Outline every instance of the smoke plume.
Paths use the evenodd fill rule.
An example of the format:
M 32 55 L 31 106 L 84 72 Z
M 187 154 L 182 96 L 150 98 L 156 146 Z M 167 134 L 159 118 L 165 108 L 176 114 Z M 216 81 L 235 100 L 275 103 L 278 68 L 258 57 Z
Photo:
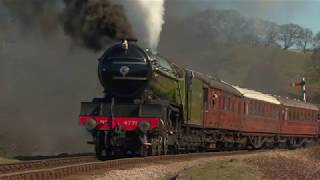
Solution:
M 151 0 L 153 1 L 147 0 L 120 0 L 120 2 L 125 8 L 129 19 L 132 25 L 134 31 L 139 41 L 141 41 L 143 45 L 157 51 L 158 44 L 160 39 L 160 34 L 162 30 L 162 26 L 164 23 L 165 4 L 165 0 Z
M 102 94 L 102 90 L 98 82 L 96 71 L 96 60 L 100 55 L 86 49 L 74 46 L 69 37 L 65 35 L 59 21 L 63 6 L 63 2 L 59 0 L 0 0 L 0 24 L 0 83 L 1 87 L 0 94 L 0 154 L 13 155 L 49 155 L 63 153 L 90 152 L 92 148 L 84 142 L 89 139 L 89 134 L 78 125 L 79 106 L 81 101 L 87 101 Z
M 1 99 L 0 106 L 0 154 L 4 152 L 9 155 L 47 155 L 61 153 L 89 152 L 92 148 L 84 142 L 89 139 L 87 132 L 78 125 L 79 106 L 81 101 L 89 101 L 94 97 L 98 97 L 103 95 L 96 73 L 97 59 L 101 55 L 90 50 L 103 50 L 112 40 L 134 36 L 146 46 L 156 49 L 161 31 L 163 10 L 163 1 L 157 0 L 150 1 L 134 0 L 8 0 L 0 0 L 0 83 L 1 87 L 0 94 Z M 86 48 L 76 46 L 78 43 Z
M 113 40 L 125 38 L 137 38 L 142 45 L 156 50 L 158 45 L 162 28 L 164 21 L 163 17 L 164 15 L 164 0 L 120 0 L 116 1 L 112 0 L 64 0 L 65 8 L 63 14 L 63 22 L 65 33 L 72 37 L 72 39 L 88 48 L 98 51 L 105 47 Z
M 120 4 L 115 3 L 110 0 L 64 0 L 65 8 L 62 16 L 65 33 L 70 36 L 75 40 L 81 43 L 86 47 L 97 51 L 105 48 L 108 43 L 112 40 L 120 39 L 125 38 L 132 37 L 131 27 L 126 17 L 124 9 Z
M 35 34 L 39 35 L 48 34 L 54 35 L 59 28 L 59 20 L 58 16 L 62 8 L 61 5 L 61 1 L 57 0 L 53 1 L 54 0 L 27 0 L 29 1 L 21 0 L 2 0 L 1 2 L 5 8 L 6 8 L 10 15 L 9 17 L 11 22 L 15 23 L 20 27 L 21 33 L 26 35 Z

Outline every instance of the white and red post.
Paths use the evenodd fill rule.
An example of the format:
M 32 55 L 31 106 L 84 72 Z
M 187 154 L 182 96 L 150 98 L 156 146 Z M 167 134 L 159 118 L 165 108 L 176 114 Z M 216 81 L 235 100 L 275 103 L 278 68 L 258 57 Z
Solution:
M 306 81 L 304 77 L 303 77 L 301 81 L 299 82 L 295 82 L 290 84 L 291 87 L 301 87 L 301 89 L 303 97 L 303 101 L 306 102 L 307 98 L 306 97 Z

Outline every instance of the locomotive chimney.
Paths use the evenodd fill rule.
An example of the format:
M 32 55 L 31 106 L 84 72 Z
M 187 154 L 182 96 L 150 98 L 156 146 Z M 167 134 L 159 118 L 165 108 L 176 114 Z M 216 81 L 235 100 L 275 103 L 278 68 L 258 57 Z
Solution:
M 124 50 L 128 50 L 128 45 L 129 47 L 128 43 L 128 40 L 124 39 L 122 41 L 122 47 Z

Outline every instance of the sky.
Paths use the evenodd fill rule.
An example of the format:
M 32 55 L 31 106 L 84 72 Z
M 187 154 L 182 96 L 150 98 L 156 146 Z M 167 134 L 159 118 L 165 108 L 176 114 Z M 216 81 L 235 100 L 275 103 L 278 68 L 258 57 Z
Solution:
M 190 14 L 188 13 L 210 8 L 223 9 L 234 9 L 239 11 L 242 15 L 252 17 L 256 17 L 275 22 L 279 24 L 291 23 L 295 23 L 308 28 L 315 32 L 320 32 L 320 0 L 173 0 L 179 2 L 179 6 L 183 6 L 187 8 L 179 8 L 184 10 L 183 14 Z
M 173 4 L 170 5 L 174 6 L 171 10 L 177 11 L 180 10 L 182 14 L 189 15 L 192 13 L 210 8 L 223 9 L 234 9 L 239 11 L 242 15 L 250 17 L 257 17 L 275 22 L 279 24 L 291 23 L 295 23 L 300 25 L 304 27 L 310 28 L 314 32 L 320 32 L 320 0 L 165 0 Z M 0 7 L 1 11 L 5 10 L 1 7 L 1 3 L 0 2 Z M 0 17 L 4 12 L 0 12 Z
M 230 3 L 221 3 L 220 8 L 225 8 L 234 7 L 238 10 L 243 14 L 247 16 L 259 17 L 264 19 L 273 21 L 280 24 L 289 23 L 295 23 L 308 28 L 315 32 L 320 32 L 320 0 L 232 0 L 224 0 Z

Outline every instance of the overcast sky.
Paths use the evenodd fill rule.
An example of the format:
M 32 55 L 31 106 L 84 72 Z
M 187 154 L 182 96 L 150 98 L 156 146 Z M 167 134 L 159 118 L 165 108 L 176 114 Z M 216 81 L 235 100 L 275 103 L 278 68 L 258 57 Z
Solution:
M 193 12 L 202 10 L 210 8 L 225 9 L 236 9 L 242 14 L 246 16 L 253 17 L 258 17 L 263 19 L 270 20 L 279 24 L 289 23 L 292 22 L 311 29 L 315 32 L 320 32 L 320 0 L 165 0 L 174 8 L 168 8 L 172 11 L 178 11 L 180 10 L 182 14 L 189 14 Z M 4 13 L 0 2 L 0 16 Z
M 184 14 L 187 14 L 191 12 L 202 10 L 210 8 L 225 9 L 236 9 L 242 14 L 246 16 L 257 17 L 275 22 L 279 24 L 289 23 L 292 22 L 311 29 L 315 32 L 320 32 L 320 0 L 168 0 L 171 1 L 176 1 L 177 7 L 174 7 L 181 10 L 181 7 Z

